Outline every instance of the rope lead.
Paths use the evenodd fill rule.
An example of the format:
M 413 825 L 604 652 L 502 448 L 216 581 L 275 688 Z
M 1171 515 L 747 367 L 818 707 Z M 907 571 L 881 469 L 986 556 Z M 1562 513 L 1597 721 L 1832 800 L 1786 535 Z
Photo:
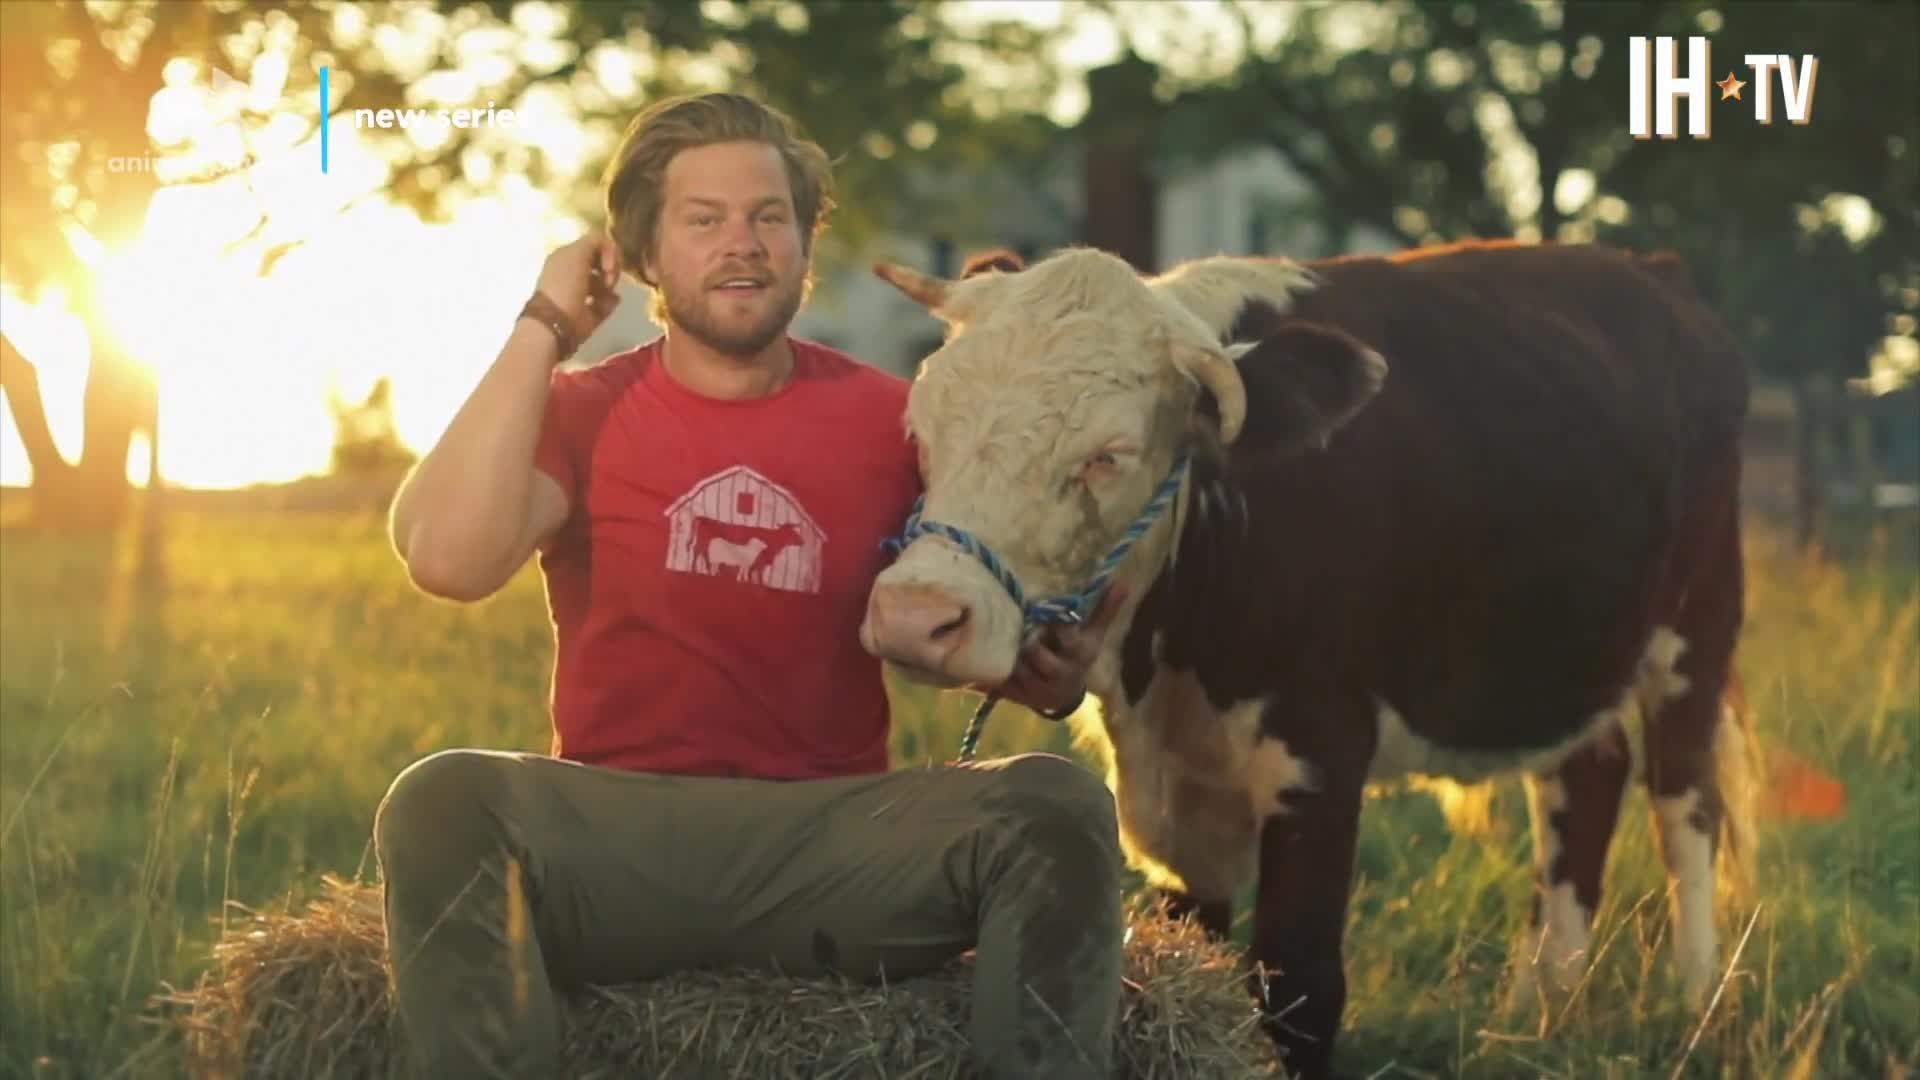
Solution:
M 996 579 L 1022 612 L 1023 634 L 1044 625 L 1080 623 L 1095 609 L 1111 578 L 1134 545 L 1160 517 L 1178 491 L 1188 471 L 1190 459 L 1184 450 L 1151 499 L 1107 554 L 1087 584 L 1075 592 L 1039 601 L 1029 601 L 1017 578 L 992 548 L 962 528 L 921 518 L 925 495 L 917 499 L 900 535 L 882 540 L 882 547 L 895 555 L 922 535 L 937 535 L 975 557 Z M 960 761 L 973 759 L 988 716 L 1000 698 L 997 693 L 988 693 L 974 713 L 961 742 Z

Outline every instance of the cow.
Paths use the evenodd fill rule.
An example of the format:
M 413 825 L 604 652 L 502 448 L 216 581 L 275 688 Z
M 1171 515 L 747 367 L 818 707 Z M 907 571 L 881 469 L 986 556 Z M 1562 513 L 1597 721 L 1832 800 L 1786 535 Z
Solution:
M 922 682 L 987 689 L 1008 678 L 1022 643 L 1052 616 L 1084 613 L 1091 580 L 1128 586 L 1087 681 L 1097 705 L 1072 721 L 1104 761 L 1126 855 L 1177 914 L 1227 936 L 1238 890 L 1254 886 L 1248 960 L 1265 1027 L 1297 1076 L 1327 1076 L 1346 995 L 1342 939 L 1364 790 L 1397 777 L 1524 778 L 1536 851 L 1533 923 L 1516 946 L 1511 991 L 1561 1001 L 1582 974 L 1608 846 L 1630 777 L 1641 776 L 1668 877 L 1677 966 L 1689 1000 L 1699 1004 L 1716 975 L 1715 875 L 1748 837 L 1744 735 L 1720 705 L 1743 617 L 1739 442 L 1749 389 L 1742 352 L 1671 256 L 1580 246 L 1477 242 L 1304 263 L 1272 256 L 1207 256 L 1150 277 L 1098 249 L 1068 247 L 1028 266 L 1005 253 L 976 260 L 957 281 L 882 262 L 874 270 L 948 325 L 911 387 L 905 423 L 921 457 L 923 500 L 872 587 L 860 638 L 871 653 Z

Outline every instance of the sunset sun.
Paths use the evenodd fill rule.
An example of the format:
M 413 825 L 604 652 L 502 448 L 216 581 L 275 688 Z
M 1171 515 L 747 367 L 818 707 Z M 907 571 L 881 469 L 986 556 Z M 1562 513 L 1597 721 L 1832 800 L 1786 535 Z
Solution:
M 392 381 L 396 428 L 403 443 L 416 451 L 431 444 L 499 347 L 547 236 L 539 224 L 490 204 L 473 204 L 448 225 L 427 225 L 405 210 L 373 201 L 347 212 L 281 257 L 263 278 L 258 244 L 227 255 L 218 237 L 234 235 L 235 204 L 230 193 L 182 187 L 160 192 L 140 239 L 120 250 L 104 248 L 83 233 L 75 239 L 101 292 L 107 330 L 131 359 L 152 371 L 159 386 L 159 465 L 167 485 L 221 489 L 326 472 L 334 436 L 329 394 L 358 402 L 382 376 Z M 82 443 L 81 407 L 87 368 L 86 331 L 56 291 L 33 303 L 12 293 L 0 298 L 10 339 L 39 370 L 51 430 L 64 457 L 77 460 Z M 0 484 L 24 486 L 32 479 L 11 413 L 0 409 Z M 136 439 L 128 464 L 129 477 L 144 483 L 147 448 Z

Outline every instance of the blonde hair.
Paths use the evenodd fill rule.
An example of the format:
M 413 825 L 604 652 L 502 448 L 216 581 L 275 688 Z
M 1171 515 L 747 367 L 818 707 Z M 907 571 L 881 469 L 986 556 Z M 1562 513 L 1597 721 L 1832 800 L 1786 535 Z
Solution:
M 653 290 L 652 318 L 664 326 L 666 301 L 657 283 L 646 276 L 645 266 L 655 253 L 668 164 L 683 150 L 719 143 L 745 141 L 766 143 L 778 151 L 786 168 L 803 250 L 810 250 L 834 205 L 830 158 L 820 146 L 802 136 L 787 115 L 748 96 L 728 92 L 668 98 L 651 105 L 632 120 L 603 176 L 608 231 L 619 251 L 622 265 Z

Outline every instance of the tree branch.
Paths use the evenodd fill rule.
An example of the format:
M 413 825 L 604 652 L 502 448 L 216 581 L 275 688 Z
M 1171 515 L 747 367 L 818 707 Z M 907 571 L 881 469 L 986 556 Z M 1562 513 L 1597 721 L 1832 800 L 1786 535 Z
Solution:
M 1394 219 L 1397 199 L 1364 157 L 1363 153 L 1342 138 L 1343 128 L 1315 103 L 1295 91 L 1276 73 L 1274 64 L 1254 51 L 1255 37 L 1249 14 L 1242 5 L 1229 6 L 1237 22 L 1246 55 L 1242 70 L 1253 72 L 1257 89 L 1274 97 L 1281 113 L 1300 118 L 1300 124 L 1324 140 L 1333 161 L 1320 161 L 1298 149 L 1285 130 L 1270 131 L 1263 141 L 1313 184 L 1321 198 L 1340 208 L 1350 224 L 1363 224 L 1382 230 L 1404 246 L 1415 246 L 1419 239 L 1408 234 Z

